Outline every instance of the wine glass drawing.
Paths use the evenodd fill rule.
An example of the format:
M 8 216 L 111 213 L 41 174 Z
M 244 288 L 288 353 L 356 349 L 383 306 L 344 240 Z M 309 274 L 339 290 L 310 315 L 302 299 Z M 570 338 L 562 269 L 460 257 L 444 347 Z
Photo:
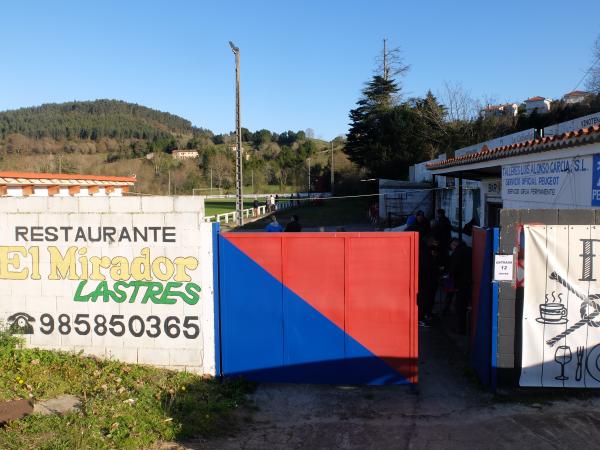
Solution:
M 561 365 L 561 374 L 555 377 L 556 380 L 564 381 L 570 378 L 564 375 L 564 371 L 565 365 L 569 363 L 572 359 L 572 354 L 571 350 L 569 346 L 562 345 L 557 347 L 555 354 L 555 358 L 554 358 L 557 363 Z

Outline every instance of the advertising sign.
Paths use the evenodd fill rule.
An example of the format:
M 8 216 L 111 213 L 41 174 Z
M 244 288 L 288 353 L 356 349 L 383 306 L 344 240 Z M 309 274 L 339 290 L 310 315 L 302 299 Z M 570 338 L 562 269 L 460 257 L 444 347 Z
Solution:
M 585 225 L 532 225 L 524 227 L 525 239 L 525 277 L 522 327 L 523 331 L 522 346 L 522 371 L 520 381 L 521 386 L 600 388 L 600 274 L 600 262 L 596 259 L 600 251 L 600 227 Z
M 502 197 L 504 201 L 514 201 L 518 206 L 527 207 L 527 203 L 535 203 L 550 207 L 558 206 L 585 207 L 600 205 L 600 155 L 589 155 L 576 157 L 541 161 L 527 162 L 520 164 L 507 165 L 502 167 Z
M 0 320 L 15 333 L 23 335 L 28 345 L 50 349 L 81 350 L 85 353 L 132 362 L 180 368 L 205 373 L 214 372 L 214 336 L 212 246 L 211 225 L 203 223 L 199 212 L 172 210 L 173 201 L 163 197 L 154 197 L 153 211 L 86 213 L 76 212 L 80 199 L 72 198 L 62 199 L 63 211 L 66 203 L 68 212 L 55 213 L 58 207 L 49 207 L 50 211 L 14 212 L 0 212 Z M 129 200 L 139 205 L 139 198 L 118 199 L 126 205 Z M 162 201 L 167 205 L 162 213 L 157 213 Z
M 589 127 L 594 126 L 600 125 L 600 113 L 595 113 L 585 116 L 581 117 L 568 121 L 557 124 L 552 125 L 543 129 L 543 136 L 548 136 L 559 135 L 570 131 L 574 131 Z

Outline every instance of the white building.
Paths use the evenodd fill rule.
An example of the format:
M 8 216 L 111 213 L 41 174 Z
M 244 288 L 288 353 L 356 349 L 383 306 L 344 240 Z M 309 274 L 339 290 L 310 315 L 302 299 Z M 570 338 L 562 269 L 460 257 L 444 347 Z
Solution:
M 564 95 L 562 99 L 565 103 L 570 104 L 580 103 L 590 96 L 590 93 L 583 91 L 573 91 Z
M 191 159 L 198 158 L 199 154 L 197 150 L 173 150 L 172 152 L 172 156 L 173 158 L 182 160 L 185 159 Z
M 496 105 L 489 105 L 480 111 L 480 115 L 485 118 L 492 117 L 497 117 L 506 116 L 515 117 L 518 112 L 518 105 L 515 103 L 506 103 L 508 104 Z
M 451 176 L 480 181 L 481 189 L 479 212 L 479 223 L 483 226 L 497 226 L 499 222 L 499 211 L 503 208 L 534 209 L 550 209 L 595 208 L 600 207 L 600 126 L 594 126 L 583 129 L 500 147 L 483 149 L 467 156 L 432 162 L 427 166 L 433 175 Z
M 70 174 L 36 173 L 25 172 L 0 172 L 0 196 L 18 197 L 27 196 L 74 196 L 78 197 L 85 196 L 105 197 L 121 196 L 132 188 L 137 180 L 135 176 L 127 177 L 105 176 Z
M 539 114 L 543 114 L 550 111 L 551 107 L 552 100 L 550 99 L 539 96 L 535 96 L 524 101 L 526 112 L 527 115 L 531 114 L 535 112 Z

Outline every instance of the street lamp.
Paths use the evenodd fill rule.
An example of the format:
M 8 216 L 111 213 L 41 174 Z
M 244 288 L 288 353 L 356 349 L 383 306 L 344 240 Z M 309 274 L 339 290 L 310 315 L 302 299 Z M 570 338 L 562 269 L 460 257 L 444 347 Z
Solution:
M 236 162 L 236 201 L 237 223 L 238 226 L 243 226 L 243 196 L 242 155 L 242 141 L 241 128 L 240 105 L 240 52 L 239 48 L 235 46 L 233 42 L 229 41 L 231 49 L 235 56 L 236 70 L 236 131 L 237 139 Z

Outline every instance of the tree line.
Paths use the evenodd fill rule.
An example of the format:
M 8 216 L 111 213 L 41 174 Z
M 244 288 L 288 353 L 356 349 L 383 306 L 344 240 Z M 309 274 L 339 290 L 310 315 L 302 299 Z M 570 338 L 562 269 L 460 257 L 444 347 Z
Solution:
M 368 172 L 369 176 L 398 179 L 407 177 L 410 165 L 432 159 L 443 153 L 451 157 L 455 150 L 508 134 L 532 128 L 538 129 L 600 111 L 600 85 L 593 84 L 600 76 L 591 70 L 589 88 L 596 87 L 584 102 L 569 105 L 562 101 L 554 101 L 548 114 L 527 114 L 521 106 L 516 116 L 486 117 L 479 113 L 488 101 L 478 101 L 471 98 L 468 92 L 458 84 L 445 84 L 445 92 L 437 96 L 429 90 L 424 97 L 403 98 L 400 81 L 390 76 L 389 63 L 367 82 L 355 107 L 349 112 L 350 124 L 345 150 L 350 160 Z M 409 67 L 401 65 L 401 60 L 399 68 L 391 73 L 403 75 Z M 600 62 L 600 50 L 596 51 Z

